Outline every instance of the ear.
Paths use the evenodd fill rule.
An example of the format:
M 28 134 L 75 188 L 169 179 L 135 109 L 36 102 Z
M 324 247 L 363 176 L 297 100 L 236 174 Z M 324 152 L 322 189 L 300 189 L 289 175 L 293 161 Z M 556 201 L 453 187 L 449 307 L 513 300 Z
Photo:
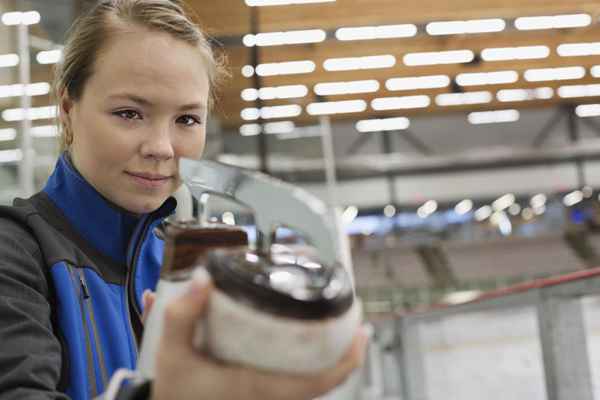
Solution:
M 70 126 L 71 113 L 74 103 L 68 93 L 67 88 L 61 91 L 59 98 L 59 117 L 61 122 L 63 126 Z

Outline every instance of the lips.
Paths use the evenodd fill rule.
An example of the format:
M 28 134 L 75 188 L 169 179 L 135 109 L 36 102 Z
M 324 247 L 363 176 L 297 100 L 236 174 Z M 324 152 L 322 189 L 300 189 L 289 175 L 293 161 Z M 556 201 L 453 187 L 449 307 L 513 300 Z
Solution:
M 127 171 L 126 173 L 135 177 L 155 181 L 170 179 L 173 175 L 164 175 L 151 173 L 139 172 L 129 172 Z

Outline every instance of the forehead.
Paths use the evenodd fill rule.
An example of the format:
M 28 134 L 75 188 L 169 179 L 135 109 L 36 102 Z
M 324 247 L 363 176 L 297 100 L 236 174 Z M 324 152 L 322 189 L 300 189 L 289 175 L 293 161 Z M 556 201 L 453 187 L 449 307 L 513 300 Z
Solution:
M 152 31 L 144 28 L 133 28 L 114 33 L 98 55 L 89 84 L 91 91 L 100 91 L 107 94 L 112 92 L 119 91 L 133 92 L 144 96 L 177 98 L 182 100 L 207 101 L 209 86 L 208 71 L 205 59 L 197 48 L 166 33 Z

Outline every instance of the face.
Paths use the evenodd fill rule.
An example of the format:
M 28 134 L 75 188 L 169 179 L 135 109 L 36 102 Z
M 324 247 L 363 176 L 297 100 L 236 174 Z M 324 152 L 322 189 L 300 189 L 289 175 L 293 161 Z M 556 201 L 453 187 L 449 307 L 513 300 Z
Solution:
M 73 141 L 70 148 L 73 163 L 86 180 L 103 196 L 120 207 L 137 214 L 148 213 L 158 208 L 179 186 L 178 161 L 180 157 L 199 158 L 204 148 L 209 85 L 206 67 L 201 55 L 194 47 L 167 34 L 137 28 L 114 36 L 96 60 L 93 74 L 86 84 L 81 98 L 75 102 L 66 97 L 62 103 L 63 113 L 62 117 L 73 133 Z

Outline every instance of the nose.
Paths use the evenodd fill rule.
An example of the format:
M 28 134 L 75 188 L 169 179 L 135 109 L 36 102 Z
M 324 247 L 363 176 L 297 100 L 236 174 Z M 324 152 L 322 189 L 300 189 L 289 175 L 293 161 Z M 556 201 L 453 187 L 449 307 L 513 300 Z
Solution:
M 174 158 L 174 151 L 170 129 L 168 124 L 152 127 L 144 139 L 140 149 L 141 153 L 144 158 L 150 158 L 158 160 L 168 160 Z

